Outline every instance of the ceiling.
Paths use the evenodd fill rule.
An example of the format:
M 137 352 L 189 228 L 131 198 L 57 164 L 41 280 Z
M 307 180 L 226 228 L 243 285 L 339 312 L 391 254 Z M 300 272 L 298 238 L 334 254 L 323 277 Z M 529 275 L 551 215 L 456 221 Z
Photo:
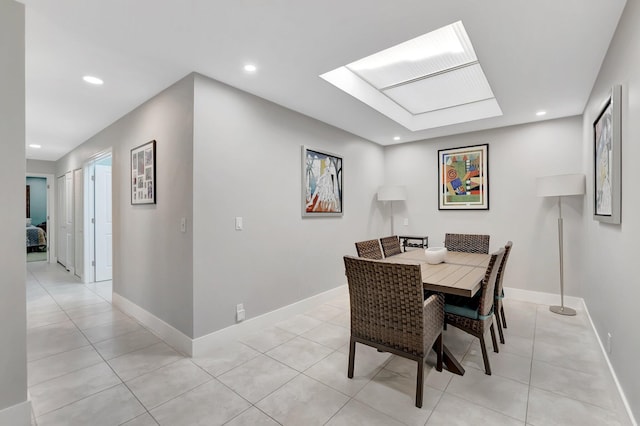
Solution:
M 544 120 L 581 114 L 627 0 L 536 0 L 450 0 L 437 2 L 420 0 L 226 0 L 21 0 L 26 6 L 26 144 L 41 144 L 41 149 L 26 148 L 29 159 L 55 160 L 176 81 L 194 71 L 269 100 L 382 145 L 387 145 L 540 120 L 535 114 L 537 110 L 547 110 Z M 498 117 L 412 132 L 318 77 L 321 74 L 461 19 L 504 115 Z M 101 86 L 91 86 L 81 79 L 86 74 L 98 76 L 106 82 Z M 259 68 L 253 75 L 242 70 L 244 64 L 251 62 Z

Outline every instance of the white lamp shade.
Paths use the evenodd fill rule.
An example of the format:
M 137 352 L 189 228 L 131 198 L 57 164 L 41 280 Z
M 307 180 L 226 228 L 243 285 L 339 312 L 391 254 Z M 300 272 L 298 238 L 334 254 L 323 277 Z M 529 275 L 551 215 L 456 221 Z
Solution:
M 384 185 L 379 188 L 377 196 L 378 201 L 397 201 L 406 200 L 407 198 L 406 188 L 404 186 L 396 185 Z
M 585 175 L 581 174 L 564 174 L 566 175 L 561 175 L 542 177 L 537 178 L 537 196 L 542 197 L 581 195 L 585 194 Z

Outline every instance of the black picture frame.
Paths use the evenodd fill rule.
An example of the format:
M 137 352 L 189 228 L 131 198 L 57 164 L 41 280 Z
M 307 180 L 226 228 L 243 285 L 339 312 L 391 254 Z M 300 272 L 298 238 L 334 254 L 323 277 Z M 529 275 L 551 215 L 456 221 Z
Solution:
M 156 204 L 157 187 L 156 184 L 156 140 L 151 141 L 131 149 L 130 156 L 130 167 L 131 173 L 130 177 L 131 191 L 131 205 Z

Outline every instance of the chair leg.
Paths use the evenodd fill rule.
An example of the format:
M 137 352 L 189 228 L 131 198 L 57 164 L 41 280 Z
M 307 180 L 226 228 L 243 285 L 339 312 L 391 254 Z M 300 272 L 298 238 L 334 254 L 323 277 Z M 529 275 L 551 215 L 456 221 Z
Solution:
M 500 310 L 501 312 L 502 323 L 504 328 L 506 329 L 507 328 L 506 319 L 505 317 L 503 305 L 501 304 Z
M 491 321 L 490 330 L 492 339 L 493 349 L 494 347 L 494 352 L 499 353 L 499 348 L 497 342 L 494 325 L 493 324 L 493 318 L 491 318 L 492 322 Z
M 349 356 L 348 369 L 348 378 L 353 378 L 354 372 L 354 364 L 355 350 L 355 346 L 356 342 L 352 337 L 350 340 Z
M 490 365 L 484 337 L 485 336 L 481 333 L 479 337 L 482 352 L 485 369 L 485 373 L 488 375 L 491 375 L 491 369 Z
M 501 323 L 500 313 L 498 309 L 496 309 L 494 313 L 494 314 L 496 318 L 496 322 L 497 324 L 500 341 L 500 343 L 504 344 L 505 342 L 503 331 Z
M 418 366 L 417 367 L 417 373 L 416 396 L 416 407 L 421 408 L 423 400 L 423 383 L 424 363 L 425 359 L 421 359 L 417 361 Z
M 436 340 L 436 353 L 437 357 L 436 370 L 440 372 L 442 371 L 443 361 L 443 338 L 442 333 L 440 333 Z

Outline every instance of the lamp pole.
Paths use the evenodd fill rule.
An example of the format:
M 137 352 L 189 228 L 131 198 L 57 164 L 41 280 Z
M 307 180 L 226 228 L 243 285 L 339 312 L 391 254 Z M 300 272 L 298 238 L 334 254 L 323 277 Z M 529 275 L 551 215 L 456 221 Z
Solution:
M 561 306 L 550 306 L 549 310 L 557 314 L 569 316 L 575 316 L 576 312 L 574 309 L 564 306 L 564 276 L 563 271 L 564 267 L 563 262 L 563 229 L 562 206 L 562 197 L 558 195 L 558 204 L 559 214 L 558 221 L 559 255 L 559 263 L 561 299 Z

